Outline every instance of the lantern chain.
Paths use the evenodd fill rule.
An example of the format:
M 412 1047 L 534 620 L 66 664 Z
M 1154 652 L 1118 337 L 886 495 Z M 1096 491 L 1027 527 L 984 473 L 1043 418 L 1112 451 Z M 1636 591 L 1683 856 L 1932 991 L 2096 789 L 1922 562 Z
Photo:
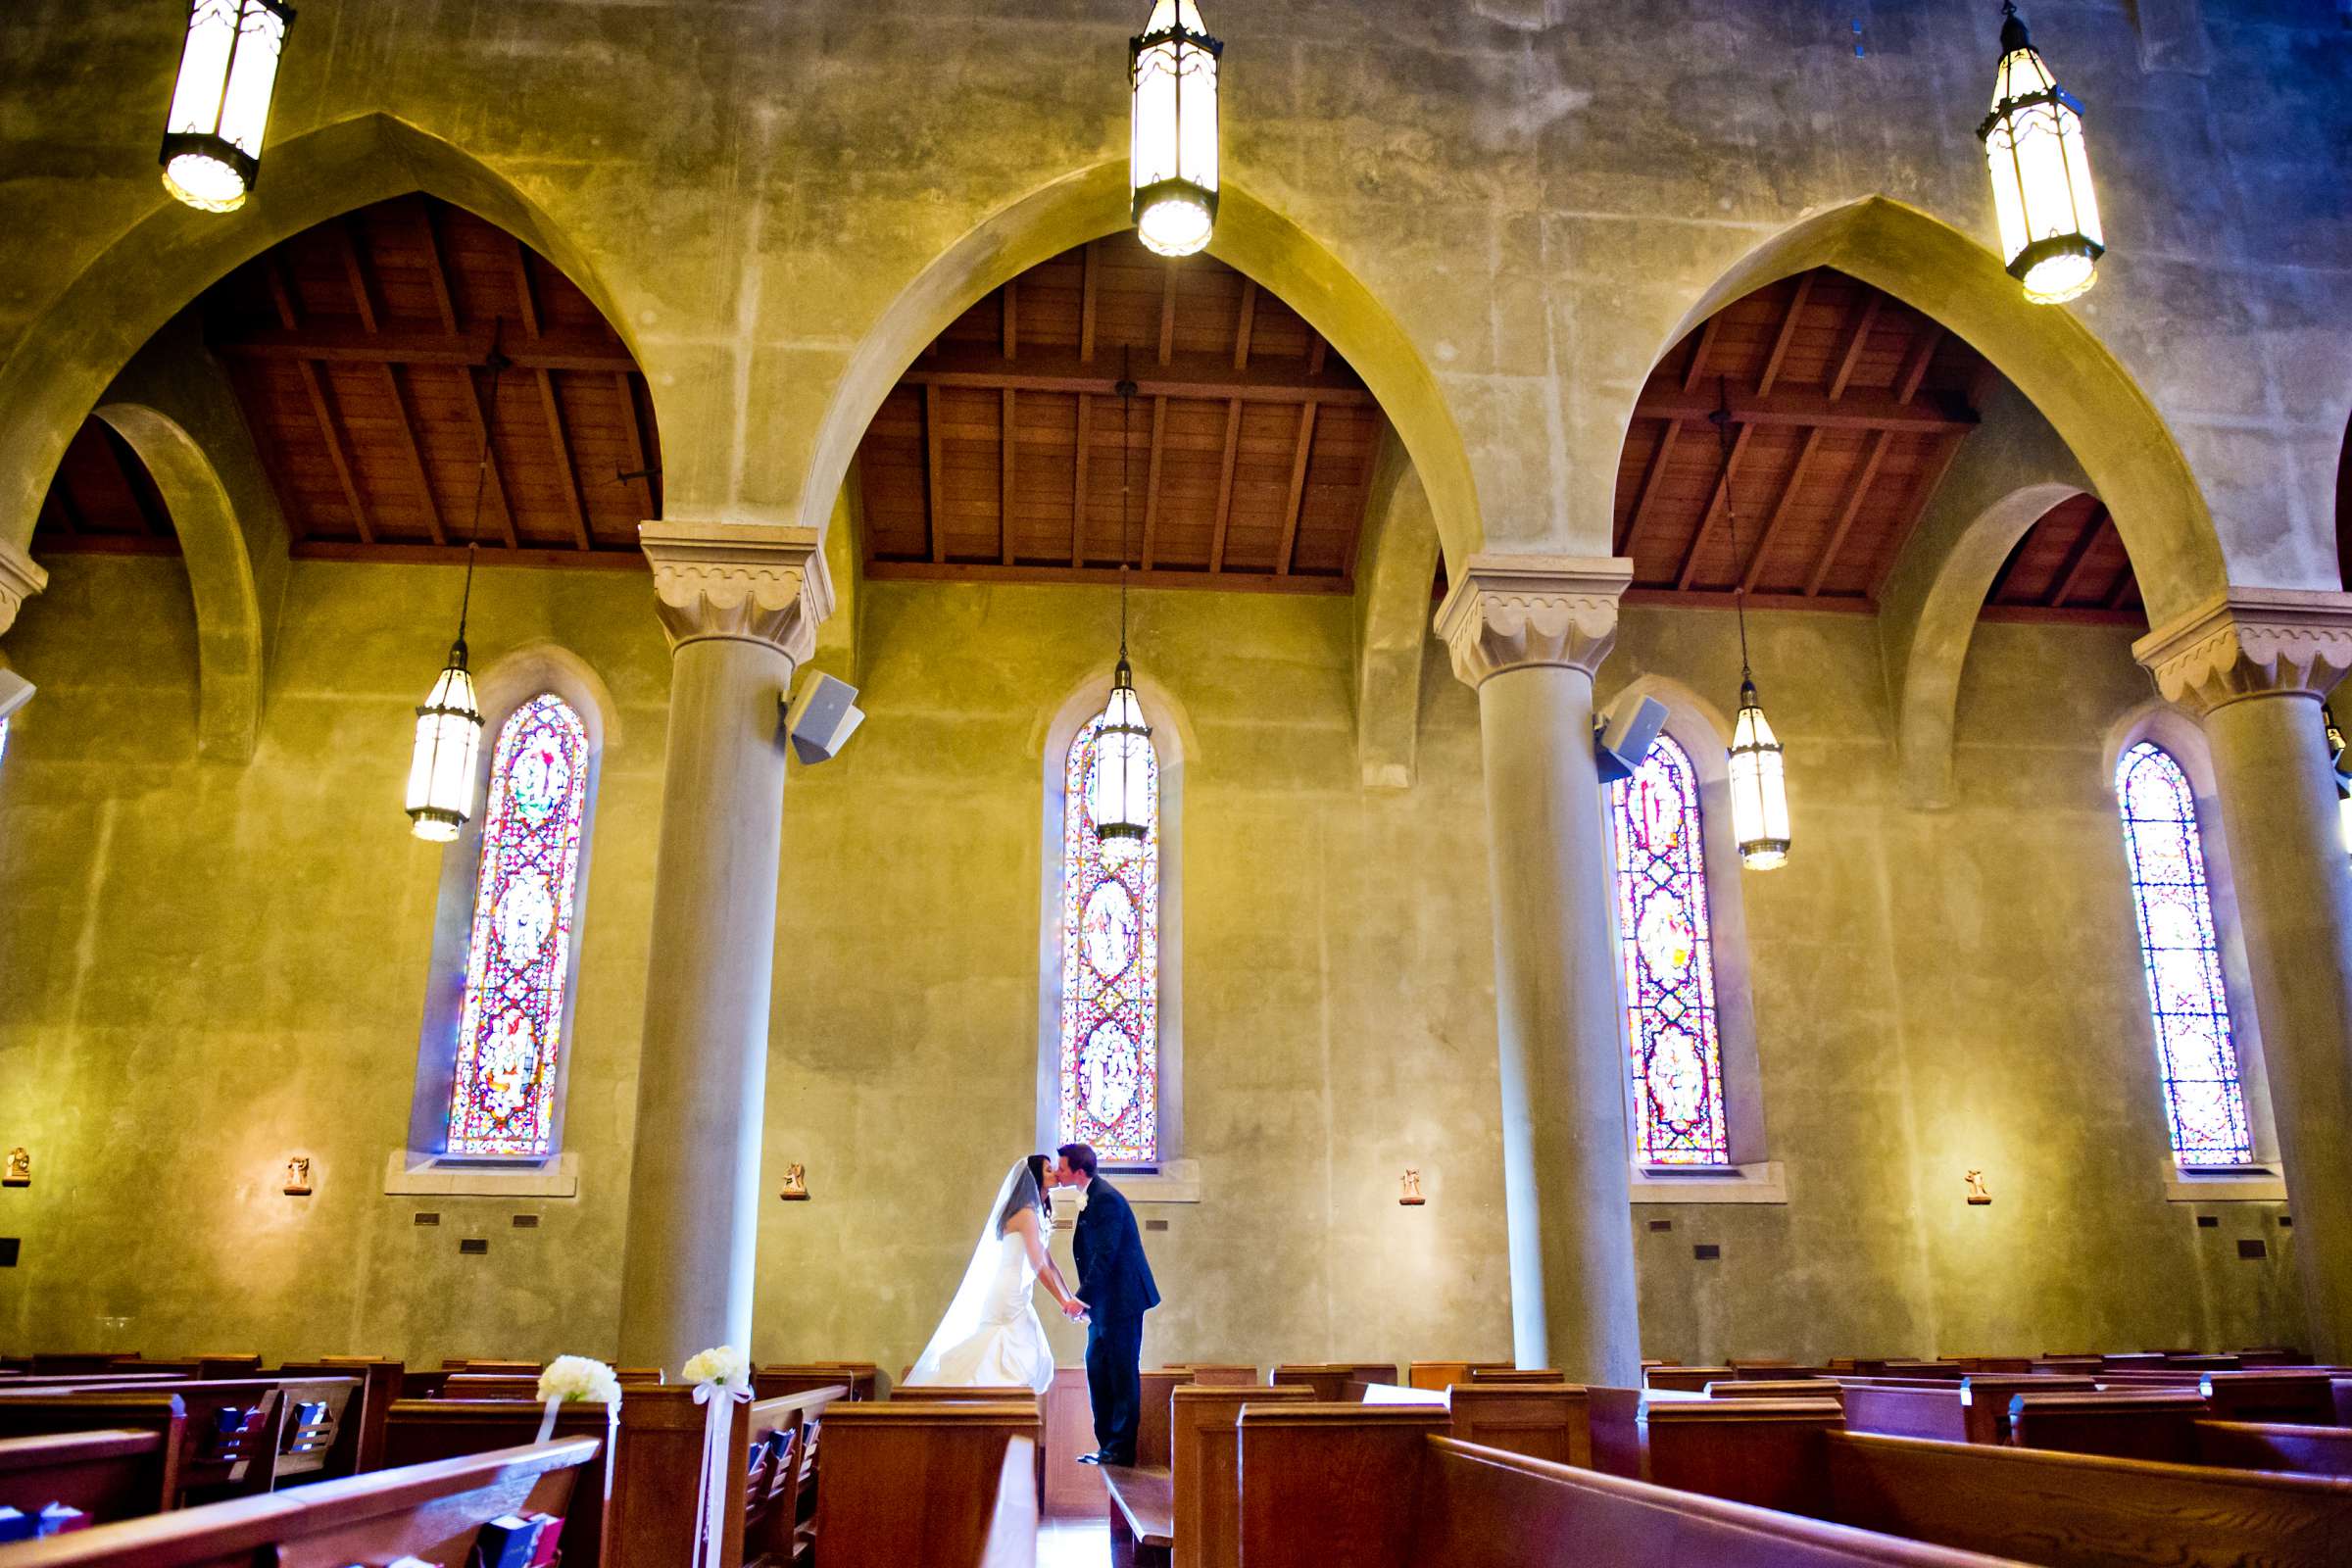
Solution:
M 1721 458 L 1721 484 L 1728 526 L 1735 578 L 1733 588 L 1740 653 L 1743 685 L 1752 681 L 1744 615 L 1746 574 L 1740 549 L 1737 511 L 1733 485 L 1734 448 L 1731 414 L 1728 401 L 1728 377 L 1719 376 L 1719 408 L 1709 414 L 1708 418 L 1717 428 Z
M 492 373 L 488 408 L 483 416 L 483 437 L 477 465 L 476 487 L 467 528 L 466 568 L 459 625 L 454 651 L 460 662 L 464 660 L 471 582 L 477 558 L 481 514 L 489 469 L 493 422 L 497 412 L 496 398 L 503 371 L 512 363 L 503 353 L 499 345 L 503 334 L 502 317 L 494 322 L 493 340 L 486 363 Z M 466 371 L 468 396 L 472 395 L 471 368 Z

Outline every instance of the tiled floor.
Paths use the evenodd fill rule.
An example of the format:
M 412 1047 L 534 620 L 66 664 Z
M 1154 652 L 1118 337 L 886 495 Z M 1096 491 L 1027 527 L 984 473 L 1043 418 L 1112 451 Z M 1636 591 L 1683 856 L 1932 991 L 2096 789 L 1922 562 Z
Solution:
M 1037 1568 L 1107 1568 L 1109 1560 L 1107 1524 L 1101 1520 L 1047 1520 L 1041 1524 L 1038 1539 Z

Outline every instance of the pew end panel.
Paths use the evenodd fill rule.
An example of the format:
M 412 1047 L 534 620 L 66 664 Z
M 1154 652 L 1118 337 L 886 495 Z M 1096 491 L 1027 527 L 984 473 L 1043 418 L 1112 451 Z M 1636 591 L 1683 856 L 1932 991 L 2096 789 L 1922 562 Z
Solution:
M 1238 1421 L 1241 1560 L 1250 1568 L 1317 1568 L 1341 1562 L 1355 1568 L 1410 1568 L 1412 1519 L 1418 1503 L 1422 1454 L 1428 1439 L 1445 1435 L 1448 1415 L 1433 1407 L 1298 1401 L 1246 1405 Z
M 1450 1390 L 1450 1436 L 1458 1441 L 1580 1468 L 1592 1468 L 1592 1453 L 1588 1391 L 1580 1386 L 1491 1386 L 1474 1383 Z
M 1023 1400 L 974 1403 L 896 1397 L 885 1401 L 837 1404 L 827 1413 L 815 1537 L 823 1568 L 893 1568 L 912 1562 L 949 1568 L 982 1561 L 1007 1459 L 1023 1441 L 1034 1493 L 1040 1424 L 1038 1402 L 1032 1394 Z
M 1171 1483 L 1174 1510 L 1172 1562 L 1179 1568 L 1238 1568 L 1240 1557 L 1240 1516 L 1238 1422 L 1245 1407 L 1312 1402 L 1312 1391 L 1300 1386 L 1194 1385 L 1178 1387 L 1171 1396 Z

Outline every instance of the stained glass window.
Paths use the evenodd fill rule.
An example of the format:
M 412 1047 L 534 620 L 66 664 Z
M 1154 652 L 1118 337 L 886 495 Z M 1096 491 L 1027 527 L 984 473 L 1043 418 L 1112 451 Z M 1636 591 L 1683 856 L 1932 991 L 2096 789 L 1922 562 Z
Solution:
M 1662 733 L 1641 768 L 1611 789 L 1623 986 L 1631 1058 L 1637 1157 L 1644 1164 L 1682 1165 L 1729 1164 L 1731 1157 L 1721 1084 L 1721 1061 L 1696 774 L 1687 752 Z
M 2173 756 L 2144 740 L 2129 748 L 2119 760 L 2116 780 L 2175 1157 L 2184 1166 L 2250 1162 L 2252 1148 L 2220 958 L 2195 803 L 2188 779 Z
M 451 1155 L 535 1159 L 553 1153 L 555 1087 L 568 965 L 588 758 L 587 736 L 578 715 L 558 697 L 543 694 L 522 705 L 502 727 L 494 754 L 485 813 L 446 1146 Z
M 1149 816 L 1142 847 L 1121 857 L 1102 848 L 1090 808 L 1092 776 L 1106 750 L 1098 743 L 1107 715 L 1097 714 L 1072 741 L 1065 763 L 1063 851 L 1060 917 L 1062 934 L 1057 1122 L 1061 1142 L 1087 1142 L 1104 1163 L 1151 1163 L 1158 1158 L 1158 874 L 1157 758 L 1147 754 Z

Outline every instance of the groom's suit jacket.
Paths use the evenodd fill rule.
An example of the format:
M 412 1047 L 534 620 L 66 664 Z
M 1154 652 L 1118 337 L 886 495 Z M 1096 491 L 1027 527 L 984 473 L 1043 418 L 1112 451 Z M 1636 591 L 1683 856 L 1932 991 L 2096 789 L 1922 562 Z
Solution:
M 1137 1319 L 1161 1302 L 1130 1205 L 1123 1196 L 1099 1176 L 1088 1185 L 1086 1205 L 1074 1225 L 1073 1248 L 1079 1278 L 1075 1293 L 1099 1321 Z

